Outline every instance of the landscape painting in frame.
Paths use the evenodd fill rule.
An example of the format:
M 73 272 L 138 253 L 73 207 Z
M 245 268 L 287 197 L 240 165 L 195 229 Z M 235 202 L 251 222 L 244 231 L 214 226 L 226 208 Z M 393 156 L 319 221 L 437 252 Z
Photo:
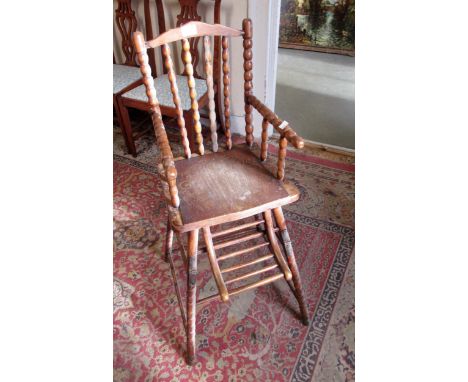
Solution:
M 279 47 L 319 51 L 324 52 L 354 55 L 355 6 L 355 0 L 282 0 L 281 4 L 280 27 Z

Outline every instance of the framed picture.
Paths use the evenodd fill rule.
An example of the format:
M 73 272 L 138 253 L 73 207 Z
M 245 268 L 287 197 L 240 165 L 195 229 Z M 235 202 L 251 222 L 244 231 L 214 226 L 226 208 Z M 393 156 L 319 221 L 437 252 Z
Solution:
M 281 7 L 279 47 L 296 49 L 309 50 L 332 53 L 354 55 L 355 5 L 355 0 L 282 0 Z

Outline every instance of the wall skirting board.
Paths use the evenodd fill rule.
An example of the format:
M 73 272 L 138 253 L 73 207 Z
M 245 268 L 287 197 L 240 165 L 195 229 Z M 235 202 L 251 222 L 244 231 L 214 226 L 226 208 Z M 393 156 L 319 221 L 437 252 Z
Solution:
M 312 141 L 313 140 L 304 139 L 304 145 L 309 147 L 318 148 L 323 150 L 326 151 L 340 154 L 354 157 L 355 155 L 355 150 L 349 148 L 333 145 L 320 142 Z M 269 138 L 272 140 L 278 140 L 280 136 L 276 133 L 275 133 Z

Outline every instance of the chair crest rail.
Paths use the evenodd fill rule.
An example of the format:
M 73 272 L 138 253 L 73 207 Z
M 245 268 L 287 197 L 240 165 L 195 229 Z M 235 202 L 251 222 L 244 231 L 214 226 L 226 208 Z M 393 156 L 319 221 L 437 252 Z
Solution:
M 197 21 L 192 21 L 174 29 L 172 29 L 162 34 L 156 38 L 145 43 L 146 48 L 155 48 L 164 44 L 169 43 L 183 39 L 187 39 L 195 37 L 201 37 L 206 35 L 221 36 L 226 36 L 237 37 L 243 35 L 244 31 L 218 24 L 209 24 Z

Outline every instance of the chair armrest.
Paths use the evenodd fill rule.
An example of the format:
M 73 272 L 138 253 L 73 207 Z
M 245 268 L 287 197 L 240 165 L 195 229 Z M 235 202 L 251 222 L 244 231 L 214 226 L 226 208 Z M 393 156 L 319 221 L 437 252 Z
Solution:
M 285 121 L 281 120 L 275 113 L 260 101 L 253 95 L 248 95 L 245 100 L 256 109 L 274 128 L 277 132 L 296 148 L 300 149 L 304 147 L 304 142 L 302 138 L 296 134 L 294 130 L 287 124 L 283 126 Z

